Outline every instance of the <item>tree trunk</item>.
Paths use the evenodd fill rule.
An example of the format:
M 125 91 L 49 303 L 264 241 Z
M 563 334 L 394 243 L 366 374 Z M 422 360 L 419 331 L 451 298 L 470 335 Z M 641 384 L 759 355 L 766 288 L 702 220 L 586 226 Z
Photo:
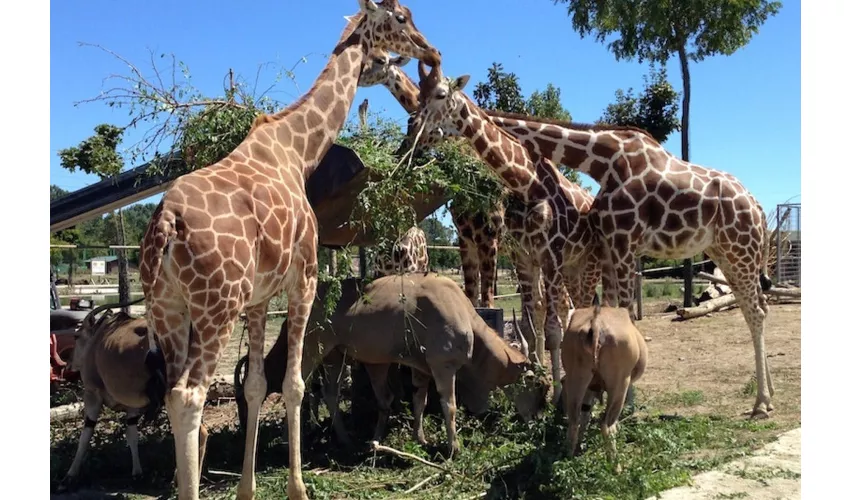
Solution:
M 690 79 L 685 42 L 679 44 L 678 52 L 681 68 L 683 84 L 682 122 L 681 137 L 681 156 L 684 161 L 689 161 L 689 117 L 690 95 Z M 693 304 L 693 279 L 692 258 L 684 259 L 683 277 L 684 279 L 684 307 L 691 307 Z
M 118 283 L 119 302 L 126 303 L 130 301 L 130 291 L 128 271 L 128 266 L 126 256 L 126 249 L 121 248 L 117 250 L 118 262 L 118 274 L 119 278 Z M 123 218 L 123 212 L 120 208 L 117 210 L 116 225 L 116 232 L 118 245 L 122 246 L 126 245 L 125 232 Z M 124 306 L 121 310 L 129 315 L 130 306 Z

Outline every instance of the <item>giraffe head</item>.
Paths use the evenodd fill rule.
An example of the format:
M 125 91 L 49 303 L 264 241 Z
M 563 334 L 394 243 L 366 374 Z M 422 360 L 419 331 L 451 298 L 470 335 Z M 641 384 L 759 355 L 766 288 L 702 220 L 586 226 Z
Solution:
M 411 58 L 403 56 L 390 57 L 389 53 L 383 49 L 374 49 L 369 60 L 364 62 L 358 86 L 363 87 L 369 87 L 377 85 L 383 85 L 389 87 L 393 85 L 400 80 L 401 67 L 405 66 Z
M 360 13 L 362 17 L 358 26 L 358 30 L 367 49 L 367 53 L 371 54 L 379 50 L 395 52 L 402 55 L 419 59 L 432 66 L 440 63 L 441 59 L 440 52 L 432 46 L 414 24 L 411 12 L 408 7 L 399 4 L 397 0 L 384 0 L 379 3 L 372 0 L 358 0 L 360 5 Z
M 461 135 L 458 124 L 465 125 L 470 116 L 461 112 L 469 98 L 461 91 L 469 81 L 470 76 L 466 75 L 456 78 L 443 77 L 440 64 L 433 65 L 430 72 L 426 72 L 424 63 L 420 60 L 419 64 L 420 90 L 419 112 L 409 120 L 406 141 L 411 141 L 417 145 L 433 145 L 445 137 Z

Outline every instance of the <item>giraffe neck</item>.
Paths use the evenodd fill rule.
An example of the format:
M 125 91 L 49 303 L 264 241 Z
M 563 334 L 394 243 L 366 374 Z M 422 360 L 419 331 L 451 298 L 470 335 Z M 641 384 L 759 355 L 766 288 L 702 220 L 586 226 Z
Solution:
M 419 101 L 420 91 L 418 85 L 403 71 L 398 68 L 395 68 L 390 79 L 384 85 L 396 99 L 405 111 L 409 114 L 416 112 L 419 107 Z
M 344 124 L 354 99 L 362 64 L 368 50 L 367 43 L 363 36 L 361 23 L 362 15 L 358 14 L 351 18 L 339 41 L 330 55 L 328 62 L 310 89 L 297 101 L 274 115 L 262 115 L 257 118 L 242 147 L 255 148 L 258 142 L 274 150 L 274 155 L 279 164 L 292 164 L 293 160 L 289 154 L 278 152 L 274 145 L 279 144 L 290 147 L 300 158 L 300 164 L 305 181 L 310 177 L 337 137 Z
M 612 130 L 573 129 L 568 126 L 500 116 L 495 112 L 490 117 L 493 122 L 513 135 L 537 158 L 544 158 L 585 173 L 604 186 L 612 173 L 621 179 L 626 177 L 629 162 L 616 161 L 623 153 L 624 145 L 626 152 L 632 148 L 636 153 L 644 148 L 644 144 L 658 146 L 653 139 L 638 130 L 623 128 Z
M 542 163 L 536 165 L 529 153 L 518 140 L 498 126 L 464 94 L 460 111 L 460 117 L 455 124 L 461 135 L 469 141 L 480 158 L 488 164 L 506 187 L 524 203 L 532 203 L 549 198 L 544 183 L 544 178 L 556 176 L 558 172 L 549 172 Z

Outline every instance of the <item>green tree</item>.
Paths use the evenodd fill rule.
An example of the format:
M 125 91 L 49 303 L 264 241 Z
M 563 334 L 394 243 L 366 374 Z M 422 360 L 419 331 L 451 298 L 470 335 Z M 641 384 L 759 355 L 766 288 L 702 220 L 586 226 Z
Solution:
M 715 55 L 730 55 L 748 43 L 767 19 L 777 13 L 782 5 L 779 1 L 763 0 L 551 0 L 556 4 L 566 4 L 575 30 L 583 37 L 594 33 L 598 41 L 603 42 L 613 35 L 619 36 L 607 45 L 617 60 L 630 60 L 636 57 L 639 62 L 648 61 L 664 64 L 675 54 L 679 59 L 683 85 L 681 132 L 681 158 L 689 162 L 689 118 L 691 91 L 689 60 L 696 62 Z M 691 306 L 691 259 L 685 259 L 685 306 Z
M 452 245 L 454 232 L 450 227 L 446 226 L 435 216 L 431 216 L 424 219 L 419 225 L 425 234 L 429 245 L 448 246 Z M 433 249 L 429 251 L 429 258 L 431 267 L 437 269 L 457 268 L 460 264 L 460 257 L 458 252 L 451 250 Z
M 55 201 L 69 194 L 69 192 L 51 183 L 50 188 L 50 202 Z
M 488 70 L 488 77 L 486 82 L 479 82 L 473 91 L 473 96 L 480 107 L 487 109 L 493 109 L 506 112 L 527 113 L 527 104 L 522 95 L 517 75 L 513 72 L 509 73 L 505 72 L 502 63 L 494 62 Z
M 66 148 L 59 151 L 61 166 L 73 173 L 78 169 L 86 173 L 96 175 L 103 179 L 118 175 L 124 167 L 124 161 L 117 149 L 122 139 L 123 129 L 114 125 L 100 124 L 95 127 L 95 135 L 84 140 L 77 146 Z M 126 254 L 124 249 L 117 250 L 119 273 L 119 301 L 127 303 L 130 299 L 130 294 Z M 115 235 L 119 245 L 126 245 L 123 217 L 121 209 L 118 209 L 115 219 Z
M 599 121 L 615 125 L 639 127 L 647 131 L 660 143 L 664 143 L 672 132 L 680 129 L 680 122 L 677 115 L 679 107 L 678 102 L 679 95 L 667 79 L 666 70 L 663 66 L 660 70 L 650 69 L 649 75 L 644 75 L 644 89 L 641 94 L 635 95 L 631 87 L 626 92 L 619 88 L 615 93 L 615 102 L 608 105 Z
M 697 62 L 714 55 L 730 55 L 748 43 L 768 17 L 776 14 L 782 6 L 781 2 L 764 0 L 700 0 L 552 0 L 556 4 L 566 4 L 574 27 L 582 37 L 595 33 L 598 41 L 603 42 L 615 34 L 620 37 L 607 45 L 617 60 L 630 60 L 636 57 L 640 63 L 645 60 L 664 64 L 675 54 L 679 59 L 683 82 L 682 121 L 682 158 L 687 161 L 689 157 L 689 113 L 691 92 L 690 85 L 689 60 Z
M 546 89 L 542 91 L 533 91 L 527 102 L 528 113 L 531 115 L 546 118 L 568 121 L 573 121 L 570 113 L 561 105 L 561 88 L 555 87 L 552 83 L 548 83 Z

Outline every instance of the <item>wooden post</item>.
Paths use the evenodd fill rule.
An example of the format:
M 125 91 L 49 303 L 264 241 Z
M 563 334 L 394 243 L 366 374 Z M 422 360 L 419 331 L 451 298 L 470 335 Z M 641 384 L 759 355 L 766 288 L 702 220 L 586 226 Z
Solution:
M 337 275 L 337 253 L 335 249 L 331 249 L 333 250 L 330 250 L 330 273 L 333 277 Z
M 690 258 L 684 260 L 683 268 L 684 286 L 684 307 L 692 307 L 693 303 L 693 274 L 692 259 Z
M 636 319 L 641 321 L 643 312 L 642 291 L 642 282 L 643 278 L 642 274 L 643 268 L 643 259 L 638 256 L 637 263 L 637 272 L 635 276 L 635 294 L 634 298 L 636 305 Z
M 365 249 L 362 245 L 358 247 L 358 253 L 360 273 L 360 278 L 365 280 L 366 276 L 366 254 Z

